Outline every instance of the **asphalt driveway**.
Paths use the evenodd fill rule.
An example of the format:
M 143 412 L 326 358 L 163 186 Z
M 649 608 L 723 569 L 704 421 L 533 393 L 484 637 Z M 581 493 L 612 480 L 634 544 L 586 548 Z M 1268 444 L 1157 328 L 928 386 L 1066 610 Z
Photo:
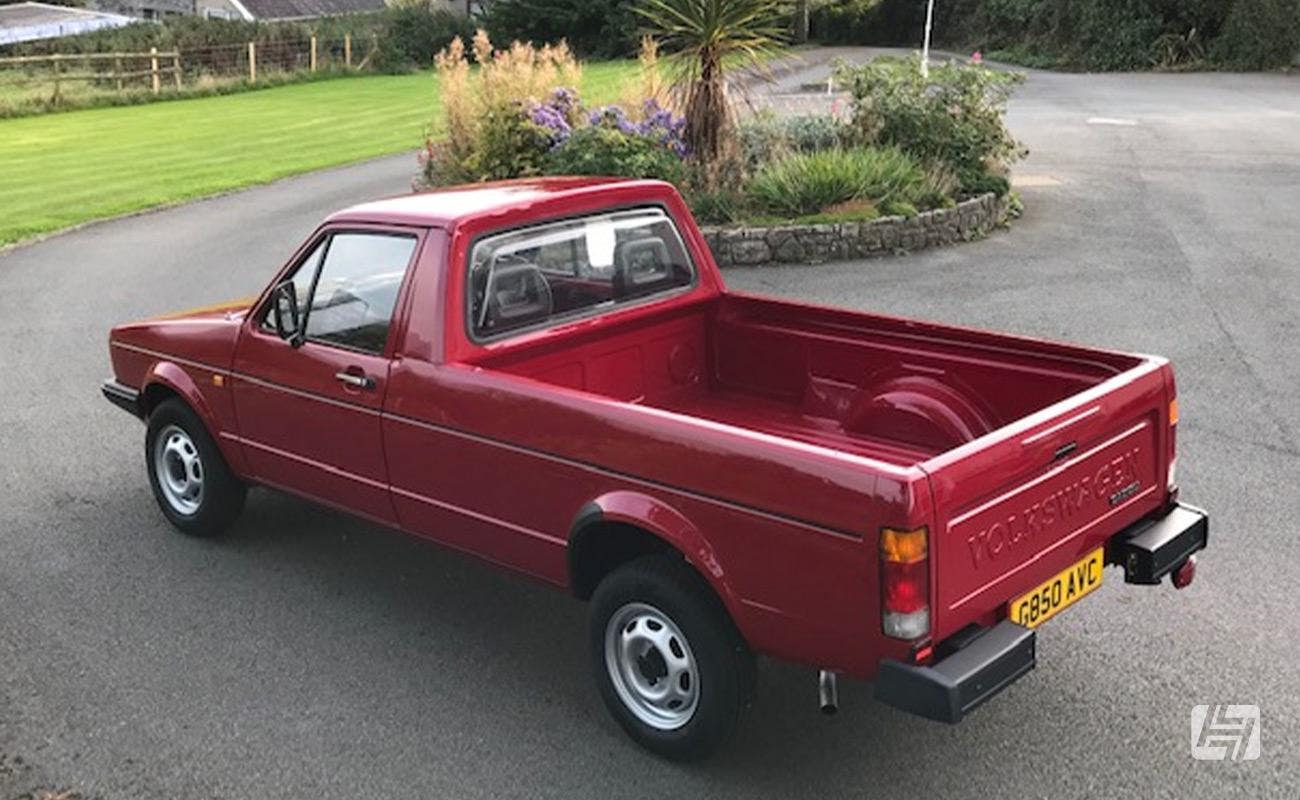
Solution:
M 390 158 L 88 228 L 0 255 L 0 799 L 43 787 L 103 798 L 616 797 L 870 797 L 1294 796 L 1300 783 L 1300 622 L 1295 575 L 1300 563 L 1300 264 L 1300 78 L 1274 75 L 1033 75 L 1012 103 L 1011 126 L 1034 152 L 1017 174 L 1028 211 L 1010 232 L 958 248 L 872 262 L 729 272 L 733 285 L 806 299 L 1171 356 L 1181 382 L 1180 473 L 1185 498 L 1211 509 L 1213 535 L 1196 584 L 1188 590 L 1126 588 L 1113 572 L 1096 596 L 1041 629 L 1038 669 L 956 728 L 924 723 L 873 703 L 866 686 L 842 686 L 842 714 L 820 718 L 810 671 L 764 663 L 760 699 L 732 747 L 704 766 L 667 765 L 635 749 L 606 717 L 586 672 L 583 605 L 444 550 L 268 491 L 255 492 L 233 536 L 209 543 L 173 535 L 154 506 L 143 472 L 142 426 L 97 397 L 107 370 L 105 332 L 113 322 L 253 293 L 320 217 L 341 205 L 406 189 L 414 158 Z M 1263 757 L 1248 763 L 1196 762 L 1189 757 L 1189 709 L 1199 702 L 1261 705 Z

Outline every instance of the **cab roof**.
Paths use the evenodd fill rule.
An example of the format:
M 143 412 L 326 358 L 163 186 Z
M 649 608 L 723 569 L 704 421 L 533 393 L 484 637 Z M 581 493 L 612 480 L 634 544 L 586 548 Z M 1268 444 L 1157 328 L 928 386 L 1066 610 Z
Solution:
M 629 193 L 638 194 L 648 200 L 659 200 L 674 192 L 670 185 L 659 181 L 601 177 L 543 177 L 468 185 L 393 197 L 352 206 L 330 216 L 328 222 L 363 222 L 450 228 L 472 219 L 493 217 L 505 223 L 528 220 L 544 212 L 549 214 L 571 202 L 575 206 L 589 206 L 594 195 L 605 195 L 624 203 Z

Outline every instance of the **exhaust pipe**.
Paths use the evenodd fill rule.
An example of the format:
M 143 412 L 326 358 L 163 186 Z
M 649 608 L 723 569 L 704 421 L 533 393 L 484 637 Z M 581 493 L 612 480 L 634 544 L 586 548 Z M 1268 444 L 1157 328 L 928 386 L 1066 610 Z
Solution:
M 823 714 L 832 715 L 838 711 L 838 698 L 837 675 L 834 671 L 820 670 L 818 679 L 819 708 Z

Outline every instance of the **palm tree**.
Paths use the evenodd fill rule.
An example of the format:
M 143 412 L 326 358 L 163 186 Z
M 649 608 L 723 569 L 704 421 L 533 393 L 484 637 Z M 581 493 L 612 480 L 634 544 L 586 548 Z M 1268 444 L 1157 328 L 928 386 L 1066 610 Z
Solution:
M 726 91 L 725 70 L 740 67 L 759 67 L 781 40 L 784 32 L 782 13 L 786 4 L 783 0 L 642 0 L 635 10 L 648 22 L 665 48 L 673 52 L 678 71 L 674 85 L 682 96 L 686 123 L 684 137 L 695 158 L 706 165 L 717 163 L 725 153 L 726 135 L 733 123 L 733 110 Z

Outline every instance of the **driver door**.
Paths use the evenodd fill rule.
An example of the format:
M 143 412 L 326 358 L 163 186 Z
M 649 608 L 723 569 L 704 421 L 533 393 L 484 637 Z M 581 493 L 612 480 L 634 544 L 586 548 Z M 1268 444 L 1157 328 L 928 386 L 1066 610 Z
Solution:
M 232 393 L 247 464 L 256 479 L 386 523 L 395 523 L 382 444 L 380 414 L 388 381 L 392 347 L 390 331 L 402 285 L 419 249 L 420 237 L 408 229 L 352 227 L 325 230 L 282 280 L 292 280 L 302 313 L 303 334 L 296 345 L 278 336 L 267 303 L 247 322 L 235 351 Z

